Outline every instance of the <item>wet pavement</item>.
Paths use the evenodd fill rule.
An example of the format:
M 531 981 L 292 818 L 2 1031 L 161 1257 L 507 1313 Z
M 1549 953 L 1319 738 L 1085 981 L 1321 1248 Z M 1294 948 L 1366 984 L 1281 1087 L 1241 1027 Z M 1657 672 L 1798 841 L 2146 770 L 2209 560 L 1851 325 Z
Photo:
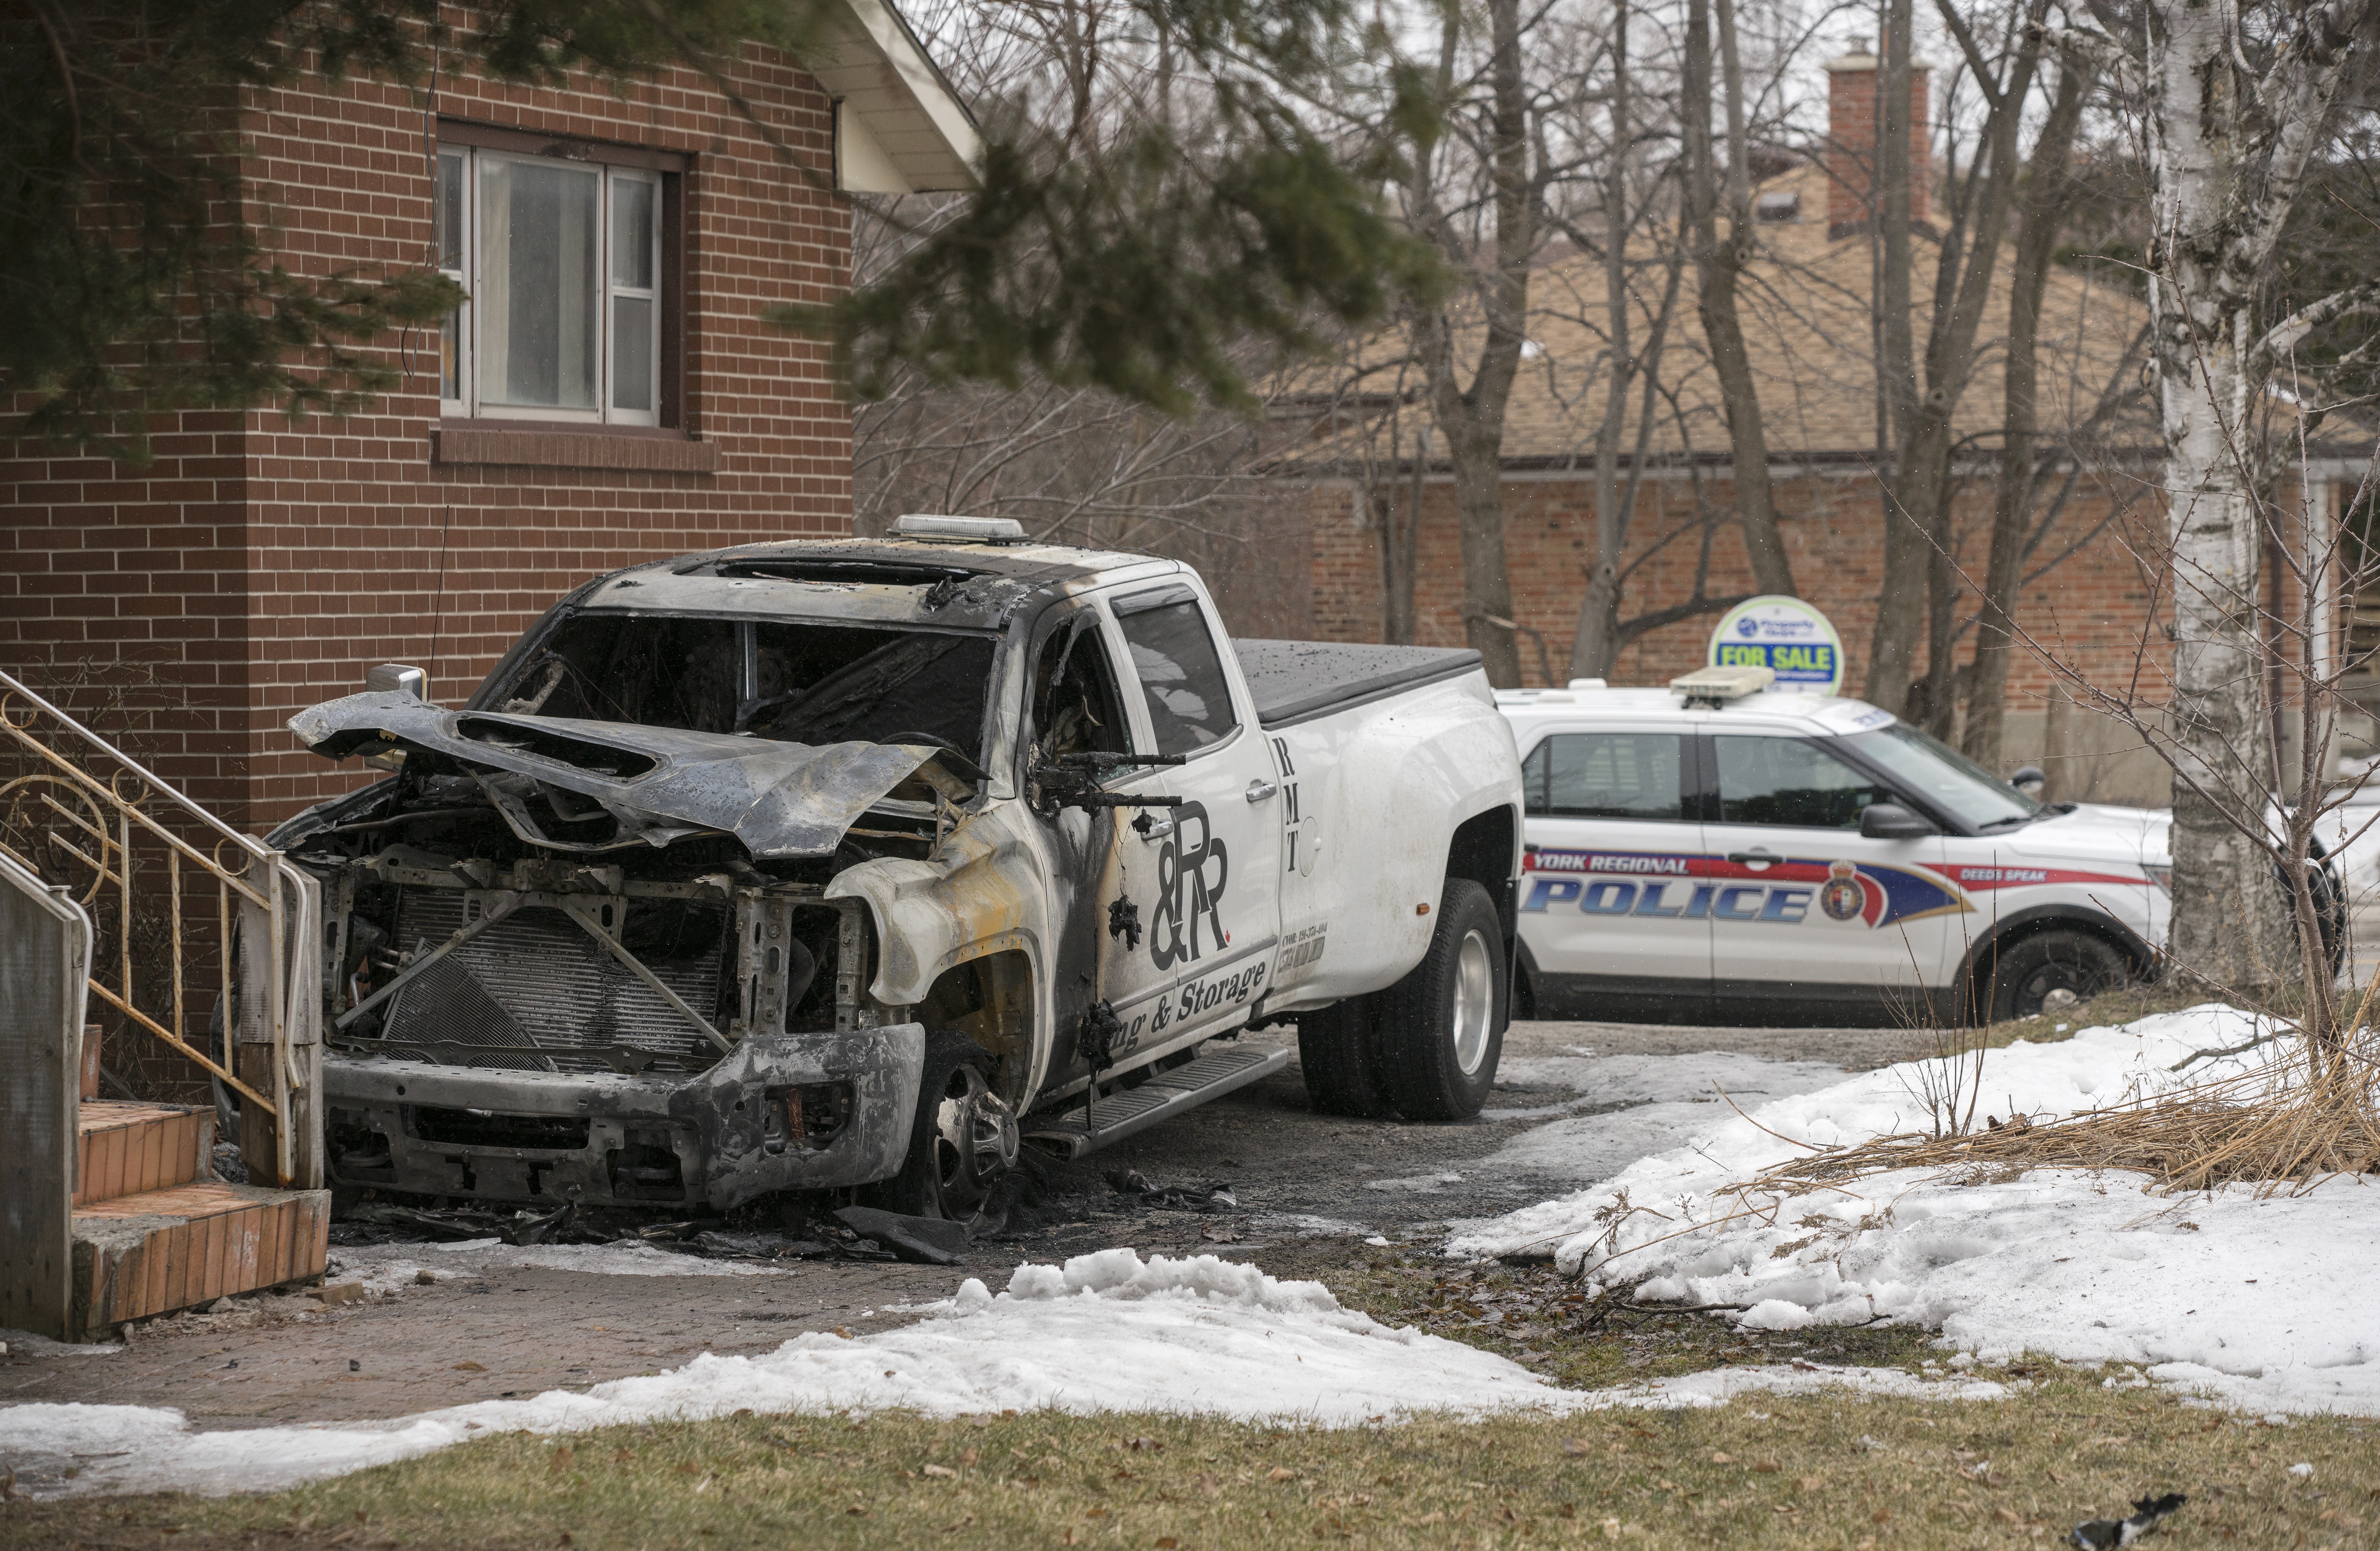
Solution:
M 1075 1165 L 1046 1167 L 1003 1233 L 978 1242 L 962 1267 L 842 1260 L 688 1260 L 633 1246 L 490 1247 L 401 1242 L 361 1245 L 352 1226 L 334 1230 L 333 1283 L 362 1283 L 364 1296 L 331 1307 L 306 1294 L 263 1295 L 137 1327 L 128 1343 L 75 1351 L 18 1340 L 0 1362 L 0 1405 L 37 1400 L 169 1406 L 212 1426 L 393 1417 L 460 1402 L 573 1387 L 680 1365 L 701 1353 L 765 1351 L 802 1330 L 865 1332 L 914 1318 L 908 1307 L 947 1297 L 970 1275 L 999 1288 L 1015 1266 L 1126 1244 L 1148 1254 L 1215 1253 L 1264 1264 L 1268 1249 L 1302 1268 L 1367 1255 L 1367 1238 L 1426 1248 L 1454 1221 L 1509 1210 L 1592 1183 L 1721 1114 L 1727 1095 L 1746 1105 L 1932 1050 L 1928 1035 L 1902 1030 L 1760 1030 L 1536 1022 L 1512 1026 L 1489 1109 L 1475 1121 L 1429 1126 L 1314 1115 L 1294 1061 L 1283 1072 Z M 1232 1204 L 1209 1210 L 1153 1209 L 1107 1181 L 1127 1169 L 1158 1187 L 1229 1184 Z M 1291 1030 L 1247 1036 L 1251 1043 L 1295 1045 Z

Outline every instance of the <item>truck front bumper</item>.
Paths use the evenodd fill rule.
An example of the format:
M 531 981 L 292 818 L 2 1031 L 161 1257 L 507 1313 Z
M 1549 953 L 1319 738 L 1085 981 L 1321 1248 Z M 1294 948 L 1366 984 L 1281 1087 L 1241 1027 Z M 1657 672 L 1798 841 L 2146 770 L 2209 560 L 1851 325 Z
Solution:
M 378 1187 L 441 1196 L 556 1206 L 565 1204 L 728 1208 L 771 1191 L 837 1188 L 888 1179 L 902 1167 L 916 1112 L 926 1041 L 922 1024 L 908 1024 L 855 1031 L 747 1037 L 707 1071 L 680 1076 L 506 1071 L 327 1052 L 323 1066 L 330 1179 L 341 1187 Z

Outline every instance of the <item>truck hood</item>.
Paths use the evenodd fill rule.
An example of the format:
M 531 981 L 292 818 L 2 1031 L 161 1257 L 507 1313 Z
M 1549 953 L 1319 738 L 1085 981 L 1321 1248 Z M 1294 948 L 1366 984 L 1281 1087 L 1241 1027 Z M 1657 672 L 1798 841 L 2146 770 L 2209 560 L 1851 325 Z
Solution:
M 956 802 L 972 795 L 978 772 L 964 756 L 939 747 L 850 742 L 821 745 L 630 724 L 443 709 L 400 692 L 377 690 L 322 703 L 293 717 L 287 726 L 311 752 L 332 758 L 396 748 L 433 752 L 455 760 L 478 780 L 504 818 L 525 841 L 563 850 L 606 850 L 622 842 L 591 846 L 552 840 L 539 830 L 524 802 L 540 786 L 571 793 L 601 807 L 620 823 L 621 840 L 660 846 L 700 830 L 733 833 L 759 860 L 831 856 L 850 826 L 871 806 L 896 794 L 929 801 L 937 794 Z
M 2069 813 L 2046 817 L 2003 834 L 1987 837 L 1995 851 L 2017 858 L 2044 862 L 2063 860 L 2163 866 L 2169 863 L 2170 811 L 2082 804 Z

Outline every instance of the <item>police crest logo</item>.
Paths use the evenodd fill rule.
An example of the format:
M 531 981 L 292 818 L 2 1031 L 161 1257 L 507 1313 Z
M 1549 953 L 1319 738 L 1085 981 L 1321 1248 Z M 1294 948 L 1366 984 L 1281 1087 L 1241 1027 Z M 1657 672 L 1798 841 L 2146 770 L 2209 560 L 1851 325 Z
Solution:
M 1828 916 L 1838 921 L 1850 921 L 1859 916 L 1864 908 L 1865 894 L 1856 878 L 1856 867 L 1850 861 L 1837 860 L 1830 865 L 1830 878 L 1819 891 L 1820 906 Z

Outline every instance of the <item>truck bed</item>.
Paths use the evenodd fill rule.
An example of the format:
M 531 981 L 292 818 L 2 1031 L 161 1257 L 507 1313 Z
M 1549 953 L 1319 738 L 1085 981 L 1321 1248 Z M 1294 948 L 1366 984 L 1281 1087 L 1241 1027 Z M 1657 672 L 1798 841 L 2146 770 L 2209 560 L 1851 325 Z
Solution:
M 1474 649 L 1298 641 L 1235 639 L 1233 645 L 1264 727 L 1272 729 L 1289 726 L 1399 692 L 1463 675 L 1480 668 L 1480 655 Z

